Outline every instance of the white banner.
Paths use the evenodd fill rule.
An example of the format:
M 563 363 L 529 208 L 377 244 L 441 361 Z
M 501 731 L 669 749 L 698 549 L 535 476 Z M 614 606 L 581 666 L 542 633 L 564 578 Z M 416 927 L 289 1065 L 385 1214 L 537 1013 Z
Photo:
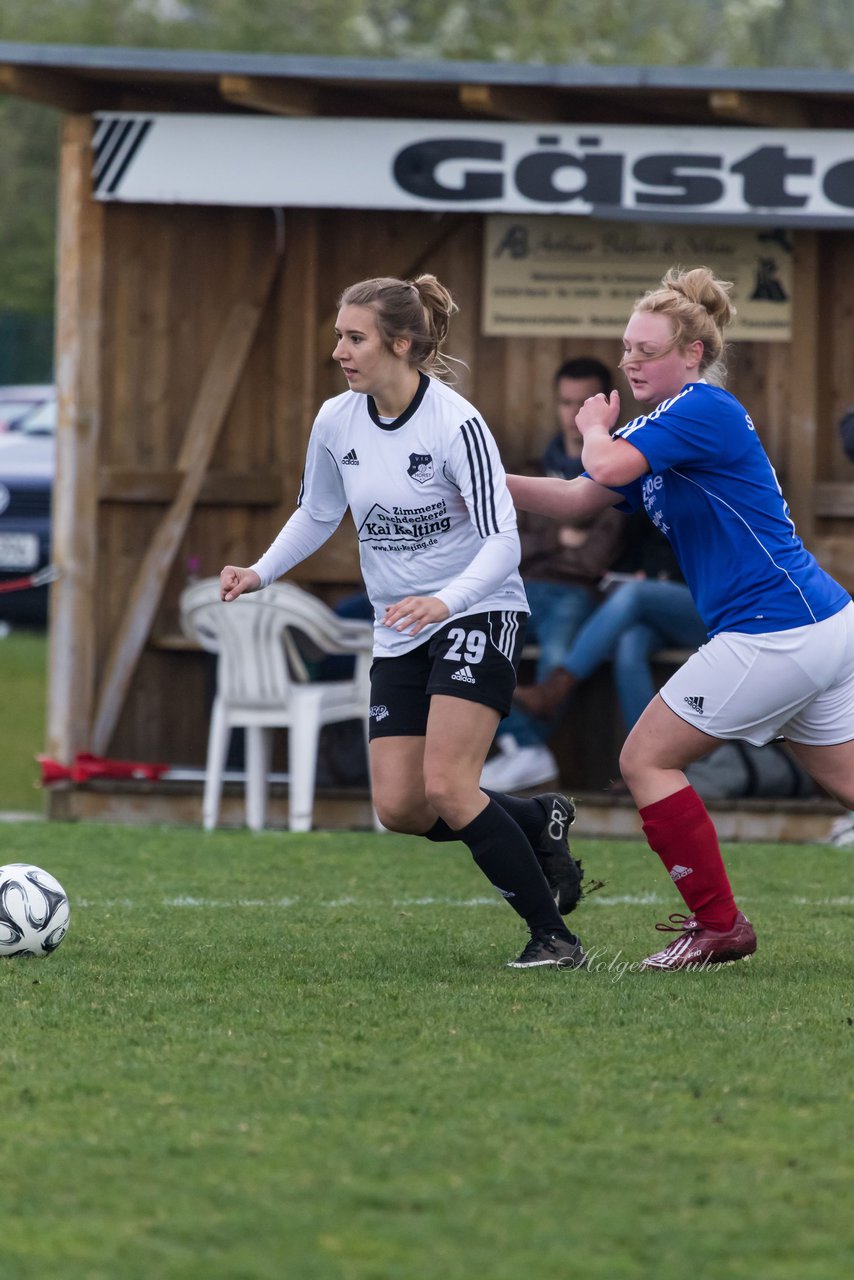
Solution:
M 98 199 L 137 202 L 566 214 L 659 221 L 760 223 L 764 225 L 854 225 L 854 134 L 842 131 L 540 125 L 447 121 L 256 117 L 232 115 L 104 114 L 96 116 L 94 182 Z

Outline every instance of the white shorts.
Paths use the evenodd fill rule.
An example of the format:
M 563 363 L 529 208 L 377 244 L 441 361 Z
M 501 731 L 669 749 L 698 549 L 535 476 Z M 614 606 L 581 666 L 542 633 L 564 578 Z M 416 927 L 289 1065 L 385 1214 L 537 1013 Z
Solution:
M 808 745 L 833 745 L 854 739 L 854 601 L 837 614 L 818 623 L 774 633 L 748 634 L 722 631 L 700 648 L 659 691 L 667 706 L 689 724 L 718 739 L 742 739 L 759 746 L 781 736 Z

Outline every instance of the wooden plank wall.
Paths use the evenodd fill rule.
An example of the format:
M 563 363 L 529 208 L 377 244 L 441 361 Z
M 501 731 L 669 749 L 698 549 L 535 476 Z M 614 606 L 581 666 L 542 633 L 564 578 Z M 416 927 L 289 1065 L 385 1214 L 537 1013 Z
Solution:
M 259 253 L 274 253 L 284 233 L 284 264 L 216 447 L 206 484 L 166 584 L 164 597 L 109 750 L 112 755 L 203 763 L 211 669 L 203 656 L 180 650 L 176 602 L 192 557 L 203 575 L 216 573 L 224 562 L 248 563 L 265 548 L 293 507 L 311 421 L 321 400 L 344 389 L 331 357 L 336 299 L 345 285 L 368 276 L 432 270 L 453 290 L 461 309 L 452 326 L 448 351 L 466 362 L 457 385 L 482 411 L 500 443 L 508 470 L 537 455 L 554 430 L 551 380 L 558 363 L 571 355 L 594 354 L 615 366 L 620 354 L 619 340 L 497 339 L 480 334 L 481 220 L 478 215 L 287 211 L 282 226 L 272 211 L 116 205 L 103 209 L 103 322 L 101 326 L 95 649 L 100 673 L 127 603 L 128 589 L 167 504 L 177 491 L 176 461 L 187 418 L 228 309 L 241 295 Z M 840 565 L 854 565 L 854 466 L 844 461 L 834 435 L 837 417 L 854 399 L 854 365 L 849 352 L 854 290 L 854 244 L 842 233 L 823 233 L 811 250 L 822 280 L 822 316 L 811 299 L 806 325 L 821 325 L 814 437 L 816 492 L 823 491 L 824 508 L 799 492 L 799 503 L 809 502 L 818 544 Z M 793 370 L 802 378 L 805 364 L 788 344 L 744 344 L 732 360 L 730 388 L 746 402 L 783 480 L 798 458 L 799 442 L 791 438 Z M 295 576 L 333 598 L 358 583 L 356 544 L 345 517 L 343 530 Z M 626 401 L 625 418 L 638 410 Z

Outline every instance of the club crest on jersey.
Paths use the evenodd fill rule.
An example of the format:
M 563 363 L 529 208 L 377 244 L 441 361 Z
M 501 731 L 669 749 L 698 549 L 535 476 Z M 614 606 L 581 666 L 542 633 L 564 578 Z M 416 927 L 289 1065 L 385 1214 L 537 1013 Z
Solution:
M 425 484 L 433 478 L 434 474 L 433 460 L 431 454 L 417 454 L 413 453 L 409 455 L 410 465 L 406 473 L 420 484 Z

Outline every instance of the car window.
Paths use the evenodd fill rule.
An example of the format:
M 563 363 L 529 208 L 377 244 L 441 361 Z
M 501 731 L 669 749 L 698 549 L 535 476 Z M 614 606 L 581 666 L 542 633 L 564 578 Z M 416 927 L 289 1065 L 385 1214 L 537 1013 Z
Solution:
M 19 421 L 17 425 L 17 431 L 29 435 L 54 434 L 56 426 L 56 418 L 57 408 L 55 400 L 50 400 L 34 409 Z
M 0 402 L 0 427 L 10 427 L 34 408 L 32 400 L 19 400 L 5 399 Z

